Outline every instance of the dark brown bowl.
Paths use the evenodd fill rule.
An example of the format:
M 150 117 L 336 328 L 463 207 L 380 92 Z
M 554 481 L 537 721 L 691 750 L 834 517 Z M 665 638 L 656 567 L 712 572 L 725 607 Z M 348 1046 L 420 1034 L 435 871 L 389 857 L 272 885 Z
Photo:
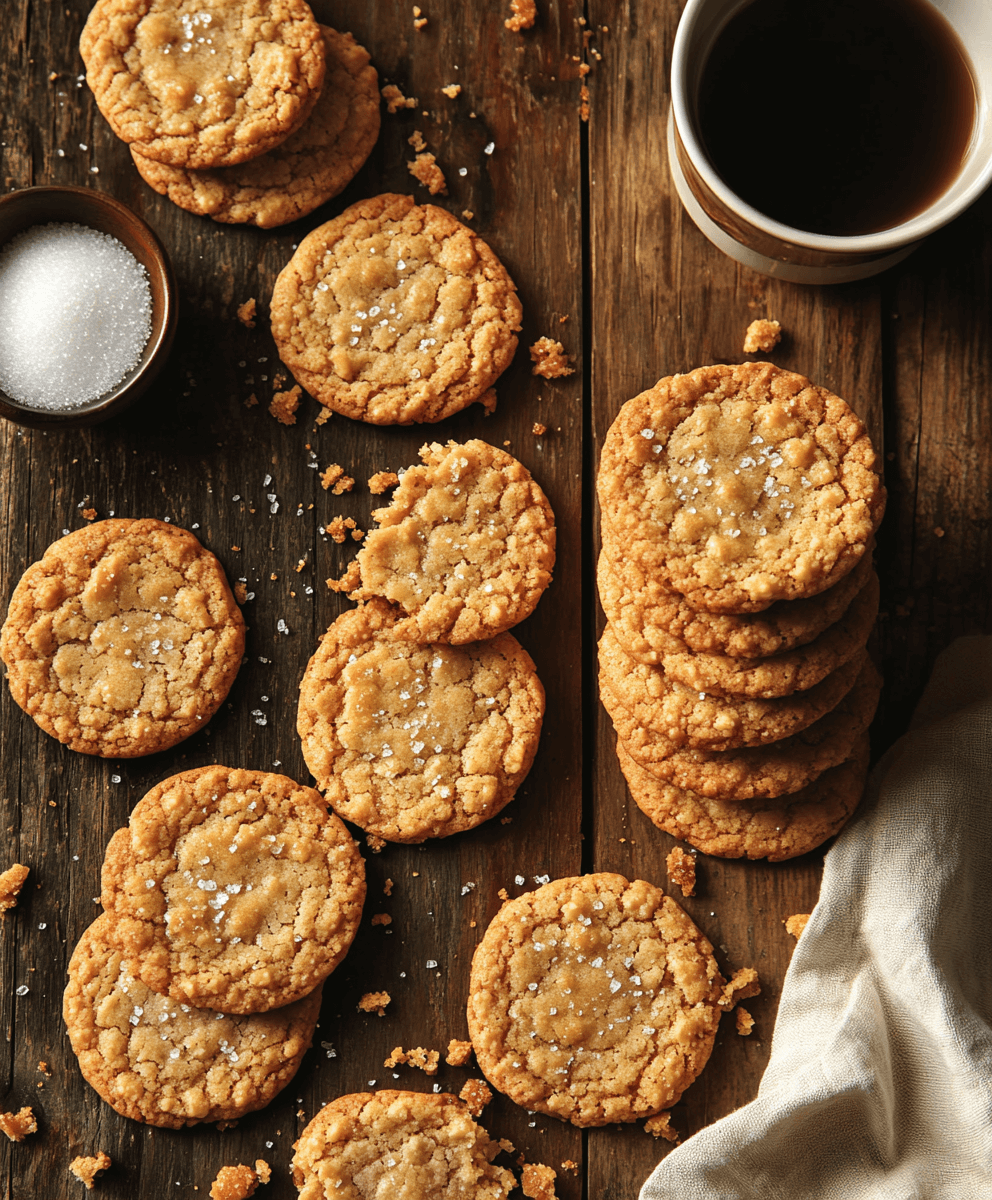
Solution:
M 148 271 L 152 300 L 151 334 L 138 365 L 118 386 L 101 396 L 71 409 L 55 411 L 39 409 L 19 403 L 0 390 L 0 416 L 23 426 L 48 429 L 79 428 L 98 423 L 125 409 L 149 387 L 166 361 L 174 339 L 177 320 L 176 286 L 168 255 L 153 230 L 125 205 L 106 195 L 87 188 L 44 186 L 15 191 L 0 199 L 0 247 L 31 226 L 56 222 L 79 223 L 117 238 Z

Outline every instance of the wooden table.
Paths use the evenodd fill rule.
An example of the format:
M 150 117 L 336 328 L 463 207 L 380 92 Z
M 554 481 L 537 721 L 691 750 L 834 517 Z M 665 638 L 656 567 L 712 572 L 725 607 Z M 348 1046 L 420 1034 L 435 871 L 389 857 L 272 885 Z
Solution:
M 902 732 L 935 655 L 953 636 L 989 628 L 990 562 L 989 343 L 992 249 L 990 196 L 887 275 L 863 283 L 819 289 L 774 282 L 738 267 L 708 244 L 683 213 L 668 177 L 664 138 L 669 56 L 680 7 L 676 0 L 539 0 L 539 24 L 522 35 L 504 30 L 505 1 L 420 0 L 429 24 L 418 33 L 406 0 L 316 1 L 316 15 L 368 46 L 381 79 L 418 98 L 417 110 L 387 116 L 374 154 L 347 191 L 306 220 L 271 232 L 224 226 L 187 214 L 147 189 L 93 104 L 76 50 L 87 0 L 8 0 L 1 40 L 3 190 L 45 183 L 82 184 L 108 191 L 146 217 L 171 251 L 182 308 L 176 346 L 161 382 L 130 414 L 83 433 L 45 434 L 2 424 L 0 580 L 4 605 L 23 569 L 64 531 L 85 525 L 82 512 L 166 518 L 197 533 L 250 592 L 248 656 L 227 703 L 204 732 L 163 754 L 119 763 L 76 755 L 39 731 L 2 690 L 0 717 L 4 867 L 17 860 L 33 868 L 21 903 L 0 926 L 0 1023 L 8 1046 L 0 1072 L 2 1107 L 34 1106 L 39 1134 L 1 1149 L 7 1200 L 81 1195 L 66 1166 L 75 1154 L 108 1151 L 115 1165 L 97 1186 L 102 1197 L 205 1196 L 220 1165 L 264 1157 L 275 1167 L 269 1200 L 296 1195 L 287 1174 L 293 1140 L 324 1101 L 371 1085 L 430 1089 L 432 1080 L 404 1066 L 397 1081 L 381 1064 L 395 1045 L 437 1047 L 464 1035 L 470 954 L 501 899 L 534 886 L 534 876 L 609 870 L 666 884 L 665 857 L 672 844 L 629 802 L 595 686 L 597 516 L 593 485 L 600 441 L 621 404 L 661 376 L 715 361 L 739 361 L 744 328 L 756 315 L 776 316 L 788 332 L 773 361 L 807 374 L 851 401 L 884 451 L 890 508 L 877 545 L 884 601 L 876 645 L 887 683 L 875 730 L 878 752 Z M 119 1118 L 82 1080 L 60 1019 L 65 962 L 93 917 L 104 845 L 149 786 L 180 769 L 221 761 L 308 778 L 293 726 L 298 681 L 319 635 L 346 603 L 323 585 L 341 572 L 356 546 L 335 546 L 320 529 L 339 512 L 368 528 L 374 502 L 363 482 L 373 471 L 410 465 L 424 440 L 477 437 L 509 446 L 543 485 L 558 516 L 559 556 L 553 587 L 518 634 L 536 659 L 549 699 L 541 751 L 509 818 L 439 843 L 366 852 L 370 896 L 355 948 L 327 985 L 320 1030 L 297 1078 L 269 1108 L 229 1129 L 156 1130 Z M 387 190 L 423 193 L 406 172 L 412 130 L 421 130 L 448 177 L 447 205 L 489 241 L 518 284 L 525 313 L 520 352 L 500 382 L 495 416 L 477 406 L 435 428 L 375 428 L 335 417 L 318 429 L 316 404 L 306 398 L 295 426 L 281 426 L 266 412 L 277 362 L 265 318 L 273 281 L 303 234 L 357 199 Z M 753 1098 L 768 1056 L 777 1002 L 792 943 L 781 920 L 815 904 L 822 856 L 782 864 L 701 861 L 699 895 L 685 905 L 713 941 L 724 968 L 755 964 L 765 985 L 750 1038 L 723 1031 L 708 1069 L 673 1112 L 683 1138 Z M 558 1176 L 559 1197 L 629 1200 L 668 1147 L 634 1126 L 583 1131 L 526 1113 L 497 1095 L 483 1122 L 533 1161 L 580 1164 Z M 525 347 L 544 334 L 563 341 L 579 370 L 551 383 L 532 377 Z M 317 471 L 336 461 L 360 482 L 340 499 L 321 490 Z M 362 992 L 385 989 L 394 997 L 384 1019 L 355 1011 Z M 263 317 L 252 331 L 234 319 L 238 304 L 256 296 Z M 436 1082 L 456 1092 L 473 1071 L 442 1066 Z M 589 123 L 579 119 L 582 64 L 589 66 Z M 456 81 L 464 90 L 452 101 L 438 89 Z

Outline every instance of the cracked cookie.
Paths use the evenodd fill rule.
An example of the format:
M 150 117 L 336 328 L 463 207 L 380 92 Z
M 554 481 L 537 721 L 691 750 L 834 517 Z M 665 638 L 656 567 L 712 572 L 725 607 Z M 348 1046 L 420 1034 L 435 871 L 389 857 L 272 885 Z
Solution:
M 138 757 L 168 748 L 202 728 L 224 701 L 240 666 L 244 648 L 244 622 L 218 560 L 191 533 L 161 521 L 115 519 L 98 522 L 59 539 L 24 574 L 14 592 L 0 638 L 0 648 L 13 698 L 45 731 L 74 750 L 104 757 Z
M 326 408 L 376 425 L 440 421 L 479 399 L 491 411 L 496 395 L 488 390 L 514 357 L 522 311 L 513 282 L 487 243 L 444 210 L 432 205 L 417 206 L 410 196 L 386 194 L 355 204 L 305 237 L 275 283 L 270 309 L 272 332 L 281 358 L 300 384 Z
M 102 873 L 101 904 L 115 917 L 110 933 L 146 987 L 180 1001 L 229 1013 L 255 1013 L 287 1005 L 313 990 L 344 958 L 359 924 L 365 892 L 364 864 L 352 837 L 316 791 L 281 775 L 214 766 L 182 772 L 158 784 L 136 804 L 127 826 L 116 833 L 108 845 Z
M 305 0 L 96 0 L 80 37 L 80 51 L 97 105 L 115 133 L 148 159 L 196 169 L 236 165 L 271 149 L 293 133 L 312 112 L 325 77 L 325 49 L 319 28 Z
M 866 659 L 855 685 L 836 707 L 804 730 L 776 743 L 727 751 L 673 748 L 671 742 L 634 725 L 608 687 L 601 687 L 601 698 L 619 733 L 618 722 L 630 735 L 619 737 L 624 748 L 635 761 L 659 779 L 707 797 L 728 800 L 748 800 L 756 798 L 773 798 L 798 791 L 812 782 L 826 770 L 848 760 L 874 716 L 882 681 L 870 659 Z
M 467 1022 L 479 1066 L 492 1084 L 520 1106 L 589 1127 L 648 1117 L 673 1105 L 706 1065 L 721 1017 L 718 1003 L 723 983 L 709 942 L 677 903 L 647 881 L 629 881 L 617 874 L 602 873 L 556 880 L 506 903 L 489 926 L 473 957 Z
M 320 1009 L 321 988 L 292 1004 L 269 1013 L 233 1016 L 190 1006 L 151 991 L 139 979 L 110 935 L 115 918 L 104 913 L 83 933 L 70 959 L 62 1013 L 84 1079 L 118 1112 L 130 1119 L 173 1129 L 208 1121 L 232 1121 L 265 1105 L 293 1078 L 312 1039 Z
M 380 596 L 399 606 L 408 616 L 394 626 L 394 636 L 422 642 L 440 641 L 455 644 L 495 637 L 529 616 L 551 580 L 556 540 L 554 515 L 542 490 L 521 463 L 503 451 L 475 439 L 464 444 L 426 445 L 419 452 L 424 462 L 405 471 L 388 507 L 372 513 L 380 528 L 368 532 L 357 560 L 362 585 L 350 595 L 356 600 Z
M 657 827 L 708 855 L 729 858 L 767 859 L 775 863 L 812 851 L 840 830 L 853 813 L 862 796 L 868 771 L 869 747 L 867 735 L 862 735 L 855 745 L 851 759 L 828 770 L 799 791 L 777 799 L 726 800 L 711 798 L 663 782 L 637 763 L 618 741 L 617 754 L 634 802 Z
M 368 54 L 352 37 L 321 25 L 327 66 L 323 89 L 310 117 L 295 133 L 273 149 L 242 166 L 197 170 L 169 165 L 147 158 L 132 145 L 131 153 L 139 173 L 152 188 L 183 209 L 225 223 L 252 223 L 261 228 L 273 228 L 306 215 L 342 190 L 363 165 L 378 137 L 380 122 L 378 80 Z
M 327 630 L 302 679 L 298 723 L 306 764 L 337 814 L 387 841 L 418 842 L 472 828 L 499 812 L 513 797 L 530 768 L 537 748 L 544 709 L 544 693 L 531 658 L 511 634 L 457 646 L 415 643 L 390 637 L 399 613 L 379 599 L 342 614 Z
M 884 511 L 885 493 L 875 469 L 876 455 L 862 423 L 844 401 L 800 375 L 762 362 L 709 367 L 665 378 L 624 405 L 604 440 L 597 485 L 604 526 L 604 547 L 613 562 L 627 556 L 646 572 L 657 572 L 695 608 L 716 613 L 758 612 L 778 601 L 818 595 L 842 578 L 865 554 Z
M 501 1147 L 472 1118 L 466 1105 L 454 1096 L 393 1090 L 344 1095 L 328 1103 L 300 1134 L 291 1170 L 301 1200 L 360 1200 L 364 1197 L 403 1197 L 448 1200 L 503 1200 L 517 1184 L 511 1172 L 491 1164 Z

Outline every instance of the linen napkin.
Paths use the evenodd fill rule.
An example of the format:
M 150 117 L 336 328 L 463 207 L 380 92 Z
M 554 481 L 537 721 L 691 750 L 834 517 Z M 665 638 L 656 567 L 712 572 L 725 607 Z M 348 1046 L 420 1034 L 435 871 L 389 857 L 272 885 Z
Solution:
M 820 898 L 796 948 L 785 979 L 769 1063 L 754 1101 L 692 1137 L 661 1162 L 641 1189 L 641 1200 L 984 1200 L 992 1191 L 992 637 L 961 638 L 940 656 L 910 729 L 875 768 L 862 807 L 826 856 Z

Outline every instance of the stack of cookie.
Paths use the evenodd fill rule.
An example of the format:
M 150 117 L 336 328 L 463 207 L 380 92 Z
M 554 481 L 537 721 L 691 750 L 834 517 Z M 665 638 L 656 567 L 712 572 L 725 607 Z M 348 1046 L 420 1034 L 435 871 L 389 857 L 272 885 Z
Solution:
M 379 135 L 378 78 L 367 53 L 351 36 L 318 24 L 305 0 L 222 0 L 194 11 L 180 0 L 97 0 L 81 35 L 80 49 L 98 106 L 116 134 L 130 145 L 133 160 L 145 182 L 186 210 L 227 223 L 253 223 L 265 229 L 300 218 L 341 191 L 363 164 Z
M 468 829 L 495 815 L 513 798 L 536 754 L 544 709 L 544 693 L 531 658 L 508 630 L 531 613 L 551 579 L 555 548 L 554 517 L 545 495 L 523 465 L 499 448 L 474 440 L 422 448 L 423 465 L 406 470 L 389 506 L 373 514 L 377 522 L 343 584 L 361 604 L 332 623 L 308 665 L 301 684 L 298 724 L 306 764 L 337 813 L 366 830 L 373 846 L 384 841 L 418 842 Z
M 84 1077 L 114 1109 L 132 1119 L 172 1129 L 205 1121 L 231 1121 L 268 1103 L 293 1078 L 317 1026 L 323 981 L 344 957 L 358 928 L 365 894 L 364 863 L 352 838 L 316 792 L 280 775 L 212 766 L 177 774 L 156 786 L 134 808 L 128 825 L 111 838 L 103 867 L 101 901 L 105 911 L 83 934 L 71 957 L 63 1011 L 70 1040 Z
M 709 854 L 783 859 L 812 849 L 840 828 L 860 799 L 867 767 L 867 731 L 881 683 L 865 648 L 878 608 L 878 582 L 869 562 L 873 536 L 884 511 L 884 490 L 875 469 L 875 454 L 863 425 L 844 401 L 798 375 L 763 363 L 710 367 L 667 378 L 624 405 L 605 439 L 598 478 L 603 543 L 597 578 L 608 623 L 600 644 L 600 693 L 617 731 L 619 760 L 635 800 L 655 824 Z

